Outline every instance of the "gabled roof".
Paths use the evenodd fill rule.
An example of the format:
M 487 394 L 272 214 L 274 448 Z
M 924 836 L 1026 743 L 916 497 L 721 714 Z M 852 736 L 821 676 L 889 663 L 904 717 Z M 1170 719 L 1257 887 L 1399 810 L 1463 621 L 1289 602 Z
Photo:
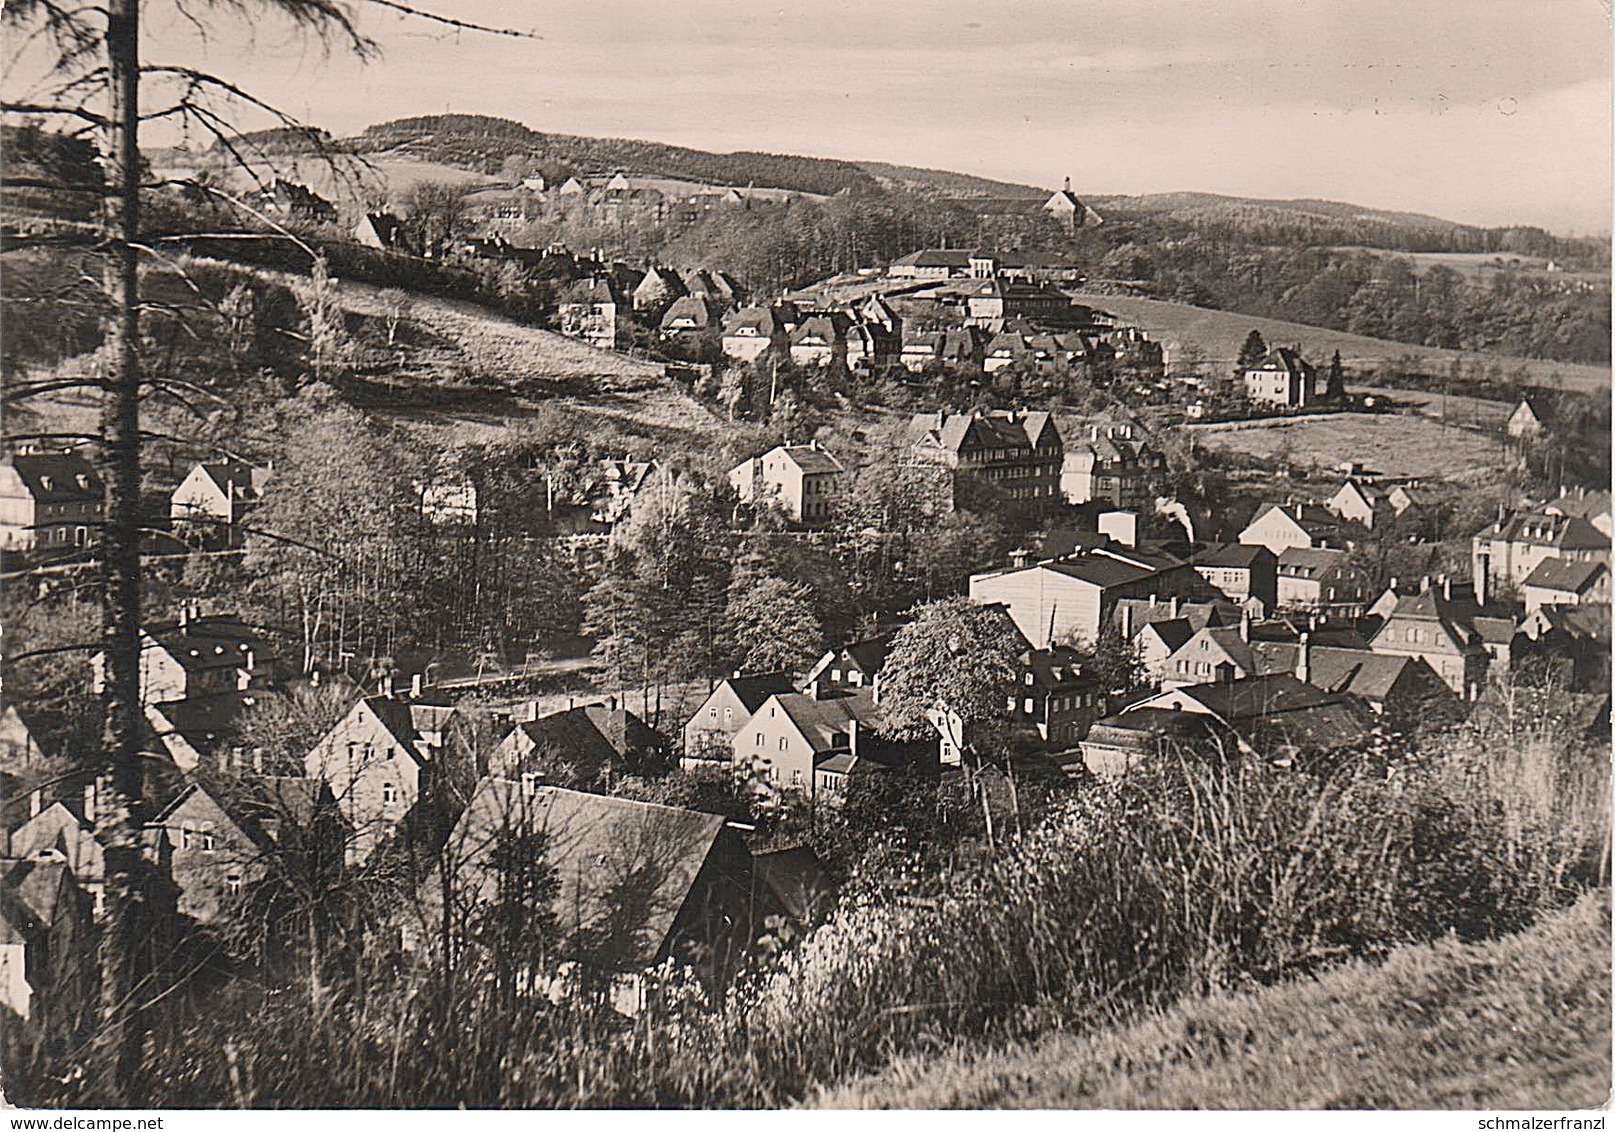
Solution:
M 842 651 L 867 674 L 872 675 L 880 670 L 888 654 L 895 634 L 889 633 L 865 639 L 845 646 Z
M 1541 509 L 1548 514 L 1559 514 L 1591 520 L 1600 515 L 1609 515 L 1612 509 L 1611 492 L 1602 490 L 1590 492 L 1568 493 L 1546 503 Z
M 845 317 L 832 314 L 814 314 L 804 319 L 790 334 L 789 339 L 792 345 L 806 344 L 809 339 L 817 339 L 828 345 L 844 339 L 846 322 Z
M 892 266 L 905 266 L 925 268 L 943 268 L 962 271 L 968 269 L 973 252 L 962 249 L 921 249 L 892 261 Z
M 735 334 L 744 329 L 754 330 L 757 337 L 772 337 L 780 328 L 773 310 L 769 307 L 752 306 L 733 311 L 723 320 L 723 332 L 726 336 Z
M 104 849 L 92 831 L 60 801 L 52 803 L 11 833 L 11 852 L 19 856 L 34 855 L 45 850 L 55 850 L 61 853 L 76 878 L 84 882 L 98 882 L 104 877 Z
M 1197 631 L 1186 617 L 1174 618 L 1147 622 L 1139 632 L 1152 631 L 1172 653 L 1178 651 Z
M 721 682 L 720 687 L 727 685 L 748 712 L 755 713 L 772 695 L 787 694 L 796 691 L 790 673 L 781 672 L 757 673 L 731 677 Z
M 1580 594 L 1591 588 L 1597 580 L 1599 575 L 1608 573 L 1608 569 L 1603 563 L 1596 561 L 1579 561 L 1554 558 L 1546 558 L 1524 580 L 1522 585 Z
M 552 908 L 558 930 L 602 935 L 602 959 L 626 967 L 646 967 L 665 955 L 671 932 L 725 826 L 725 818 L 714 814 L 553 787 L 526 788 L 515 782 L 492 777 L 482 780 L 451 835 L 463 898 L 479 905 L 495 901 L 499 877 L 492 858 L 507 835 L 514 833 L 543 834 L 543 866 L 557 878 Z M 634 891 L 632 907 L 625 907 L 620 895 L 626 886 Z
M 827 908 L 835 896 L 835 885 L 828 877 L 811 847 L 804 845 L 758 852 L 752 855 L 755 876 L 772 894 L 788 915 L 800 921 L 810 921 L 818 912 Z M 831 769 L 828 762 L 818 769 Z
M 672 329 L 706 329 L 718 323 L 718 311 L 714 300 L 709 294 L 681 296 L 670 305 L 660 321 L 660 327 L 665 330 Z M 689 324 L 681 327 L 680 323 Z
M 774 450 L 780 452 L 800 469 L 803 474 L 830 474 L 843 472 L 844 468 L 833 455 L 821 448 L 809 445 L 783 445 Z
M 73 453 L 35 453 L 15 455 L 6 460 L 13 466 L 25 489 L 37 503 L 55 503 L 69 501 L 100 500 L 103 495 L 103 485 L 94 469 L 81 454 Z
M 1608 549 L 1612 540 L 1586 519 L 1574 515 L 1552 514 L 1539 510 L 1513 514 L 1501 521 L 1492 524 L 1476 537 L 1520 544 L 1553 546 L 1562 549 Z
M 535 753 L 542 757 L 573 763 L 584 774 L 596 773 L 620 758 L 622 754 L 600 729 L 587 708 L 573 708 L 519 724 L 518 728 L 533 744 Z
M 417 748 L 421 738 L 414 724 L 413 714 L 408 703 L 402 700 L 385 696 L 371 696 L 361 702 L 372 711 L 397 744 L 410 756 L 419 762 L 421 755 Z
M 261 632 L 248 626 L 233 614 L 196 617 L 184 622 L 169 622 L 148 627 L 146 633 L 188 671 L 203 671 L 215 669 L 245 667 L 248 656 L 252 655 L 255 666 L 263 664 L 269 659 L 266 639 Z
M 227 498 L 251 501 L 261 498 L 263 488 L 270 476 L 269 471 L 238 460 L 213 462 L 203 462 L 197 465 Z
M 665 745 L 662 737 L 634 713 L 624 708 L 592 703 L 582 709 L 595 728 L 606 740 L 620 758 L 628 758 L 640 753 L 656 750 Z
M 1304 378 L 1312 373 L 1312 367 L 1295 351 L 1282 346 L 1271 351 L 1260 363 L 1247 367 L 1245 373 L 1253 370 L 1284 371 L 1295 377 Z
M 1371 702 L 1383 702 L 1397 681 L 1410 666 L 1424 664 L 1419 658 L 1405 655 L 1378 653 L 1363 649 L 1308 645 L 1309 684 L 1327 691 L 1353 694 Z M 1301 647 L 1292 642 L 1252 641 L 1251 648 L 1257 667 L 1255 675 L 1287 674 L 1295 675 Z
M 883 713 L 875 701 L 873 689 L 867 688 L 850 695 L 815 697 L 806 694 L 791 692 L 773 697 L 773 702 L 797 727 L 817 756 L 847 749 L 850 732 L 854 723 L 864 730 L 869 741 L 875 738 L 873 732 L 883 721 Z M 871 744 L 860 737 L 858 754 L 867 755 Z
M 1272 557 L 1272 552 L 1262 545 L 1247 545 L 1233 542 L 1202 551 L 1191 558 L 1191 565 L 1230 569 L 1250 569 L 1264 556 Z
M 1281 575 L 1311 579 L 1324 577 L 1346 564 L 1345 552 L 1340 550 L 1287 547 L 1278 555 L 1277 568 Z

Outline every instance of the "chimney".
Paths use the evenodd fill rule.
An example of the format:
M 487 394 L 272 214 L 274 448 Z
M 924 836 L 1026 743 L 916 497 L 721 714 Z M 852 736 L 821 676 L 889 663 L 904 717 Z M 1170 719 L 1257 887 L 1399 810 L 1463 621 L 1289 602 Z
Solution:
M 814 679 L 813 681 L 809 682 L 804 691 L 807 696 L 811 699 L 816 700 L 820 699 L 820 684 L 818 679 Z
M 393 675 L 390 672 L 382 677 L 380 687 L 380 694 L 384 697 L 391 698 L 394 694 L 394 682 Z
M 97 820 L 97 787 L 93 781 L 84 785 L 82 794 L 84 815 L 85 822 L 92 824 Z
M 1250 639 L 1251 618 L 1248 610 L 1243 610 L 1241 616 L 1239 631 L 1241 640 L 1248 643 Z
M 1450 602 L 1452 598 L 1451 587 L 1451 578 L 1443 574 L 1442 581 L 1442 587 L 1443 599 Z
M 1131 641 L 1133 636 L 1131 629 L 1132 625 L 1131 605 L 1123 603 L 1119 611 L 1121 636 L 1124 641 Z
M 1426 575 L 1421 576 L 1420 589 L 1420 593 L 1427 593 L 1430 588 L 1430 577 Z
M 859 724 L 857 718 L 849 718 L 848 723 L 848 744 L 849 752 L 852 756 L 856 757 L 858 753 L 859 741 Z
M 735 669 L 732 673 L 732 678 L 737 679 L 741 678 L 743 675 L 743 671 L 740 669 Z
M 1169 600 L 1169 611 L 1170 617 L 1175 619 L 1179 613 L 1179 596 L 1173 595 Z
M 1397 589 L 1398 579 L 1393 575 L 1389 580 L 1389 589 L 1394 594 Z
M 411 685 L 410 694 L 411 698 L 417 699 L 421 697 L 423 693 L 424 683 L 424 673 L 418 672 L 411 676 Z
M 249 673 L 255 669 L 255 653 L 253 649 L 249 647 L 244 651 L 244 667 Z
M 315 668 L 309 673 L 310 687 L 315 688 L 320 687 L 321 675 L 319 668 Z
M 1310 633 L 1302 632 L 1299 638 L 1296 665 L 1294 674 L 1297 679 L 1304 683 L 1310 682 Z

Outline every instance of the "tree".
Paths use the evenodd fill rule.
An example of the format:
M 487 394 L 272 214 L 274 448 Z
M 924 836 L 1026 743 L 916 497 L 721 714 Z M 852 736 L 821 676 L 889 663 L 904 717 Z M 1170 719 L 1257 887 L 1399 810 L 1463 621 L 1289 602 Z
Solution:
M 1343 368 L 1340 353 L 1337 348 L 1333 353 L 1327 372 L 1325 398 L 1334 401 L 1344 400 L 1345 395 L 1345 389 Z M 1460 364 L 1455 358 L 1454 365 Z
M 411 316 L 414 305 L 413 297 L 407 292 L 396 288 L 388 288 L 381 291 L 378 297 L 383 313 L 383 318 L 387 334 L 387 344 L 391 346 L 395 345 L 397 332 L 401 324 Z
M 330 278 L 324 255 L 316 257 L 307 283 L 298 286 L 298 300 L 305 322 L 305 337 L 308 372 L 312 381 L 323 382 L 334 376 L 351 360 L 353 347 L 347 332 L 344 312 L 337 297 L 336 282 Z
M 429 255 L 435 255 L 465 230 L 468 212 L 466 202 L 467 190 L 462 186 L 441 182 L 421 181 L 411 187 L 400 202 L 408 223 L 420 247 Z
M 1268 348 L 1259 330 L 1251 329 L 1240 349 L 1236 364 L 1236 375 L 1261 363 L 1268 355 Z
M 797 670 L 820 654 L 823 647 L 822 629 L 813 607 L 811 591 L 805 586 L 787 582 L 774 574 L 737 574 L 730 584 L 725 618 L 736 666 L 749 671 Z
M 990 842 L 993 835 L 990 801 L 979 781 L 980 771 L 990 764 L 1004 769 L 1013 789 L 1012 771 L 1002 751 L 994 749 L 1007 735 L 1006 700 L 1015 694 L 1025 642 L 1002 608 L 976 604 L 961 596 L 916 606 L 913 620 L 896 634 L 882 670 L 881 699 L 884 716 L 881 731 L 895 738 L 922 738 L 939 731 L 959 752 L 964 768 L 976 781 Z

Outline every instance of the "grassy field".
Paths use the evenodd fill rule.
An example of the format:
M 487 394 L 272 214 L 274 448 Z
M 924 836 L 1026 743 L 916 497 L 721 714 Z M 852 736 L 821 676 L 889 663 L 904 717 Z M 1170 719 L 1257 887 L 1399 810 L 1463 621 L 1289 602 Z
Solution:
M 1391 256 L 1412 261 L 1417 272 L 1422 275 L 1433 267 L 1440 266 L 1453 270 L 1470 283 L 1487 283 L 1506 266 L 1528 277 L 1544 277 L 1562 280 L 1574 280 L 1608 284 L 1610 277 L 1609 271 L 1582 271 L 1548 272 L 1548 259 L 1537 256 L 1477 252 L 1471 253 L 1449 252 L 1390 252 L 1380 249 L 1349 247 L 1336 249 L 1343 251 L 1362 251 L 1381 256 Z
M 1031 1046 L 992 1052 L 959 1050 L 937 1058 L 915 1058 L 812 1099 L 817 1108 L 1361 1109 L 1582 1109 L 1605 1105 L 1611 1092 L 1610 905 L 1607 889 L 1513 937 L 1482 944 L 1443 943 L 1398 949 L 1381 967 L 1356 962 L 1318 978 L 1241 994 L 1226 994 L 1192 1000 L 1133 1026 L 1084 1036 L 1057 1036 Z
M 1327 469 L 1346 461 L 1355 461 L 1390 476 L 1429 479 L 1483 480 L 1502 471 L 1506 451 L 1494 434 L 1467 428 L 1443 427 L 1439 420 L 1420 414 L 1333 414 L 1325 416 L 1292 418 L 1187 427 L 1186 431 L 1205 449 L 1268 460 L 1288 454 L 1291 461 L 1305 467 Z
M 1142 298 L 1076 293 L 1077 301 L 1109 312 L 1147 332 L 1166 346 L 1170 366 L 1186 346 L 1196 347 L 1207 364 L 1231 366 L 1248 331 L 1256 328 L 1270 346 L 1299 345 L 1303 354 L 1320 365 L 1338 349 L 1347 368 L 1372 369 L 1408 355 L 1420 360 L 1421 368 L 1431 373 L 1447 373 L 1454 358 L 1461 360 L 1466 370 L 1481 364 L 1497 367 L 1510 374 L 1522 366 L 1533 384 L 1607 395 L 1612 376 L 1609 368 L 1473 352 L 1415 346 L 1301 324 Z

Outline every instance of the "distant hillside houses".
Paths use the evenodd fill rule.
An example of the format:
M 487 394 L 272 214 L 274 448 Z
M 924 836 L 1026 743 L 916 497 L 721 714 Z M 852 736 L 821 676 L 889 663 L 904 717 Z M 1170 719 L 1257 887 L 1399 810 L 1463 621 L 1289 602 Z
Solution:
M 1024 197 L 966 197 L 949 199 L 947 204 L 975 218 L 979 238 L 1003 246 L 1014 246 L 1050 231 L 1069 235 L 1082 228 L 1104 224 L 1104 217 L 1072 192 L 1069 177 L 1062 188 L 1046 198 Z

